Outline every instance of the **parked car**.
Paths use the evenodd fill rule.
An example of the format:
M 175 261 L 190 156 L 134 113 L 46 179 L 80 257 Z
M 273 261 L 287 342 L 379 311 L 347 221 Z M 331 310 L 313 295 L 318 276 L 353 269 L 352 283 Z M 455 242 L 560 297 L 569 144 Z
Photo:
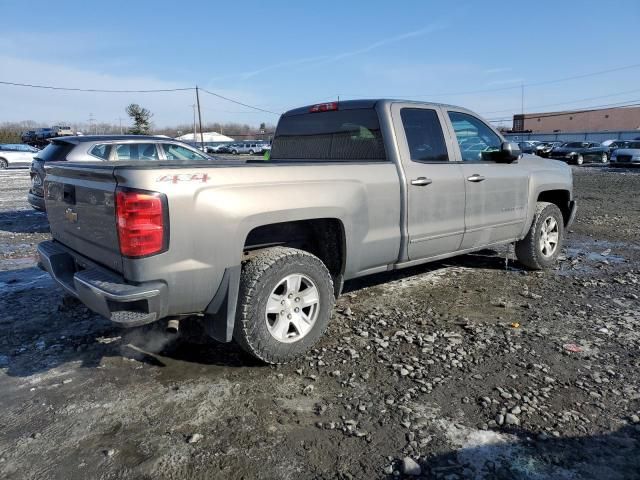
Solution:
M 54 130 L 51 128 L 40 128 L 36 130 L 35 135 L 35 141 L 37 141 L 41 142 L 53 137 L 54 135 Z
M 47 165 L 46 203 L 52 239 L 38 245 L 40 264 L 67 292 L 120 326 L 135 326 L 170 318 L 172 331 L 195 314 L 209 334 L 222 341 L 236 340 L 243 349 L 266 363 L 283 363 L 305 354 L 314 347 L 327 328 L 335 300 L 340 294 L 345 280 L 408 267 L 514 241 L 518 260 L 530 269 L 552 268 L 562 249 L 564 234 L 575 216 L 571 169 L 565 164 L 522 153 L 487 122 L 466 109 L 446 105 L 396 100 L 356 100 L 321 104 L 294 109 L 281 115 L 273 140 L 270 162 L 259 161 L 207 164 L 191 161 L 175 164 L 128 162 L 101 162 L 88 167 L 82 162 L 59 162 Z M 463 138 L 485 149 L 461 150 Z
M 621 148 L 628 148 L 628 146 L 631 141 L 627 140 L 613 140 L 615 141 L 609 143 L 606 147 L 608 152 L 609 157 L 610 159 L 614 151 Z
M 235 155 L 240 154 L 247 154 L 252 155 L 260 153 L 263 151 L 263 144 L 258 142 L 241 142 L 243 143 L 238 143 L 231 146 L 231 153 Z
M 572 164 L 581 165 L 586 162 L 589 163 L 607 163 L 609 159 L 608 153 L 608 149 L 601 144 L 596 142 L 567 142 L 558 147 L 553 148 L 549 154 L 549 158 L 562 160 Z
M 229 146 L 229 144 L 217 144 L 219 145 L 207 146 L 207 153 L 230 153 Z
M 69 161 L 79 162 L 94 161 L 157 161 L 161 160 L 182 161 L 209 161 L 213 159 L 187 144 L 162 136 L 111 135 L 88 136 L 66 136 L 52 139 L 49 145 L 35 155 L 30 167 L 31 187 L 28 194 L 28 201 L 35 210 L 45 210 L 44 192 L 45 164 L 52 162 Z
M 68 126 L 54 126 L 51 128 L 54 137 L 63 136 L 74 136 L 75 134 L 73 130 Z
M 24 144 L 4 144 L 0 146 L 0 171 L 12 167 L 26 167 L 30 166 L 34 156 L 39 150 Z
M 35 141 L 36 135 L 36 131 L 34 130 L 28 130 L 30 131 L 26 131 L 21 134 L 21 141 L 24 143 L 31 143 Z
M 521 141 L 523 142 L 518 142 L 518 144 L 522 153 L 532 154 L 535 153 L 535 150 L 537 146 L 540 142 L 534 141 Z
M 538 144 L 535 149 L 535 153 L 539 156 L 544 157 L 542 158 L 547 158 L 550 151 L 555 147 L 561 146 L 563 142 L 559 141 L 546 141 Z
M 625 147 L 617 149 L 612 153 L 611 160 L 611 165 L 616 167 L 633 166 L 640 166 L 640 141 L 629 141 Z

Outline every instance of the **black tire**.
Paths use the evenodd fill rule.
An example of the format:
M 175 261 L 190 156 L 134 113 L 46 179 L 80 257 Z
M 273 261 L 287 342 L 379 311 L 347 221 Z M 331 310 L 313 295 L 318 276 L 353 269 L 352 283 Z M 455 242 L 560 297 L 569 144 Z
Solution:
M 275 247 L 261 251 L 243 262 L 236 319 L 233 336 L 235 340 L 246 352 L 267 363 L 278 364 L 286 363 L 304 354 L 315 345 L 327 329 L 335 299 L 331 275 L 322 261 L 310 253 L 298 249 L 283 247 Z M 287 343 L 277 340 L 268 330 L 266 316 L 266 307 L 269 296 L 285 277 L 294 274 L 304 275 L 313 281 L 318 291 L 319 303 L 317 317 L 308 333 L 297 341 Z
M 584 156 L 580 154 L 575 157 L 575 161 L 576 165 L 580 166 L 583 165 L 584 161 Z
M 551 268 L 555 263 L 562 248 L 564 237 L 564 222 L 562 214 L 559 208 L 554 204 L 547 202 L 537 202 L 535 214 L 530 228 L 525 238 L 515 243 L 515 253 L 518 261 L 526 267 L 532 270 L 541 270 Z M 541 238 L 542 225 L 549 217 L 553 217 L 557 224 L 558 240 L 555 249 L 551 255 L 547 256 L 543 254 L 539 239 Z
M 253 150 L 249 150 L 249 155 L 254 155 L 255 152 Z
M 230 152 L 234 155 L 237 155 L 238 153 L 238 151 L 236 150 L 232 150 L 232 152 Z
M 8 163 L 4 158 L 0 158 L 0 170 L 3 170 L 8 168 Z

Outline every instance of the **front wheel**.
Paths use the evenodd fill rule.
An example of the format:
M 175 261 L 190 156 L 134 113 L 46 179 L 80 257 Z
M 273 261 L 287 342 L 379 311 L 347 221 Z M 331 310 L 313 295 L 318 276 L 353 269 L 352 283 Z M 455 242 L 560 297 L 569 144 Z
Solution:
M 515 249 L 516 256 L 519 262 L 530 269 L 535 270 L 539 270 L 551 268 L 555 263 L 561 250 L 564 238 L 564 226 L 562 213 L 556 205 L 548 202 L 538 202 L 536 206 L 536 211 L 529 231 L 524 239 L 516 242 Z
M 234 155 L 237 155 L 238 153 L 238 151 L 236 150 L 232 150 L 232 152 L 230 152 Z
M 255 151 L 254 153 L 254 150 L 249 150 L 249 155 L 254 155 Z
M 5 159 L 1 159 L 0 157 L 0 170 L 3 170 L 8 168 L 8 163 Z
M 606 153 L 602 153 L 601 160 L 602 163 L 605 164 L 608 162 L 608 155 Z
M 333 285 L 329 271 L 320 259 L 305 251 L 284 247 L 276 247 L 261 251 L 243 262 L 239 296 L 239 302 L 233 336 L 237 343 L 246 351 L 264 362 L 278 364 L 288 362 L 304 354 L 316 344 L 327 328 L 334 302 Z
M 577 165 L 582 165 L 584 163 L 584 159 L 583 155 L 579 154 L 580 155 L 577 155 L 575 160 Z

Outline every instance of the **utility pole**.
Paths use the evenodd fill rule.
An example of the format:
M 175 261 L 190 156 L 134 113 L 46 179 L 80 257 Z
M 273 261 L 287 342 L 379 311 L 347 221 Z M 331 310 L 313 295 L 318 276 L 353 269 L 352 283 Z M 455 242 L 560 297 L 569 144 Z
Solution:
M 122 120 L 124 120 L 120 117 L 118 117 L 120 129 L 120 134 L 122 135 L 123 133 Z
M 201 113 L 199 97 L 199 90 L 197 84 L 196 87 L 196 99 L 198 112 L 199 124 L 200 135 L 201 143 L 201 147 L 204 148 L 204 144 L 202 128 L 202 124 Z
M 197 141 L 196 124 L 196 104 L 192 104 L 193 110 L 193 137 L 194 145 L 195 145 Z
M 524 117 L 524 83 L 522 83 L 521 86 L 521 113 Z M 524 118 L 523 119 L 524 121 Z

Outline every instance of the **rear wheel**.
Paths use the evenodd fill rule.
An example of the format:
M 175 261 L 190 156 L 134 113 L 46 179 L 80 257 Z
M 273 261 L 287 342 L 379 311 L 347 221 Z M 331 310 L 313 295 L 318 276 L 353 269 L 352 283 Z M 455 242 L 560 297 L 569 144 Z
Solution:
M 230 152 L 234 155 L 237 155 L 238 153 L 238 151 L 236 150 L 232 150 L 232 152 Z
M 601 162 L 603 163 L 607 163 L 609 159 L 608 160 L 608 155 L 604 152 L 603 151 L 601 158 Z
M 332 279 L 328 270 L 321 260 L 309 253 L 301 250 L 283 247 L 275 247 L 260 252 L 243 262 L 239 296 L 239 302 L 234 331 L 234 338 L 245 351 L 267 363 L 286 363 L 305 353 L 316 344 L 327 328 L 334 302 Z
M 249 155 L 254 155 L 255 151 L 254 153 L 254 150 L 249 150 Z
M 8 168 L 8 163 L 5 159 L 1 158 L 0 159 L 0 170 L 3 170 Z
M 536 210 L 532 224 L 526 236 L 523 240 L 516 242 L 515 249 L 516 256 L 520 263 L 531 269 L 535 270 L 548 269 L 554 265 L 561 250 L 564 237 L 564 226 L 562 213 L 558 207 L 554 204 L 546 202 L 538 202 L 536 206 Z
M 580 154 L 576 156 L 575 160 L 577 165 L 582 165 L 584 163 L 584 159 L 583 155 Z

